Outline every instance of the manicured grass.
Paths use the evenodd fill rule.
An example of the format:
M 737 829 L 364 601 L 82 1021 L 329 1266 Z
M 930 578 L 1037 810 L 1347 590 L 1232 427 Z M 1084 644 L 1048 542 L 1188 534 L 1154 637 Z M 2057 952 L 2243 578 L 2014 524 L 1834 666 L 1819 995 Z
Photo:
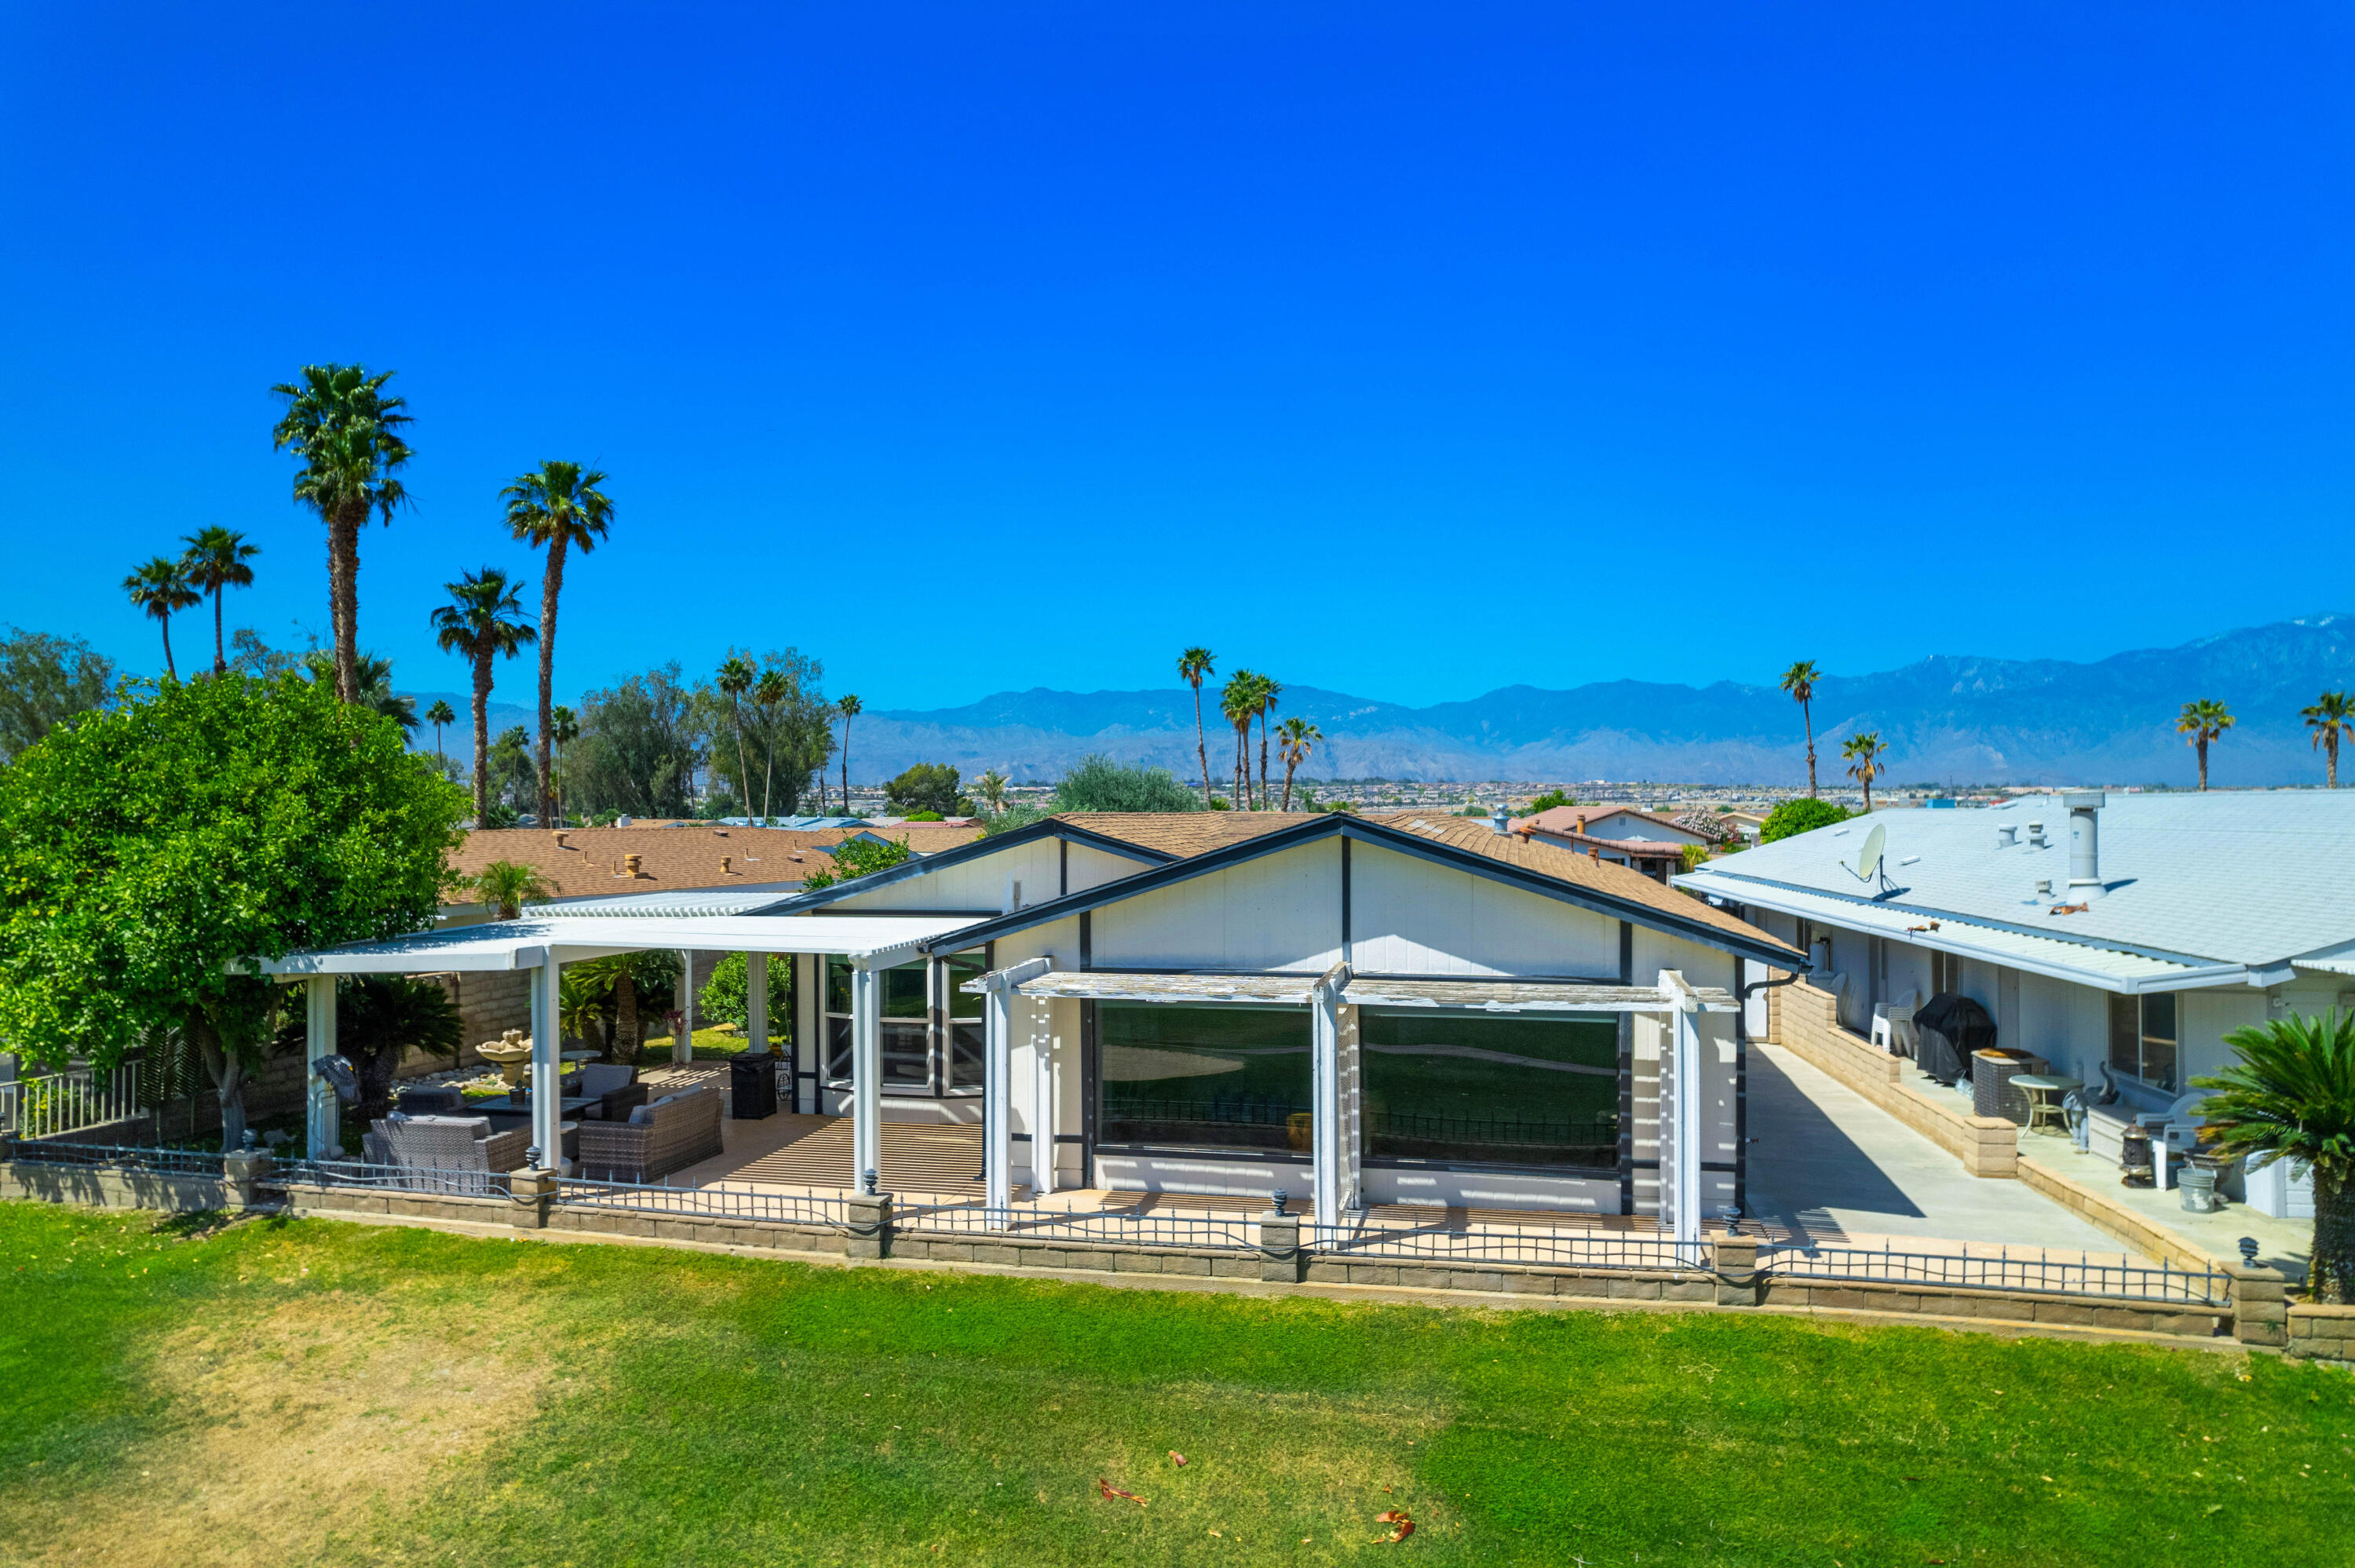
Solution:
M 1411 1557 L 1454 1563 L 2343 1563 L 2355 1520 L 2355 1379 L 2261 1357 L 1700 1314 L 1491 1312 L 1135 1290 L 911 1270 L 812 1266 L 645 1248 L 483 1240 L 318 1221 L 175 1222 L 0 1203 L 0 1562 L 578 1564 L 1328 1563 Z M 1374 1516 L 1395 1508 L 1418 1526 L 1396 1546 Z M 1103 1499 L 1098 1478 L 1146 1499 Z

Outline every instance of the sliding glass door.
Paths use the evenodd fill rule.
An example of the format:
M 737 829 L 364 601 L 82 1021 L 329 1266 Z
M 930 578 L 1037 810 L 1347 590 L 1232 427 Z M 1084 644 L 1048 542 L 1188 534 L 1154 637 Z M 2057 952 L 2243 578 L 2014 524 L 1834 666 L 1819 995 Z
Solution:
M 932 1096 L 976 1095 L 982 1091 L 985 1055 L 981 996 L 962 991 L 964 982 L 986 971 L 988 951 L 985 948 L 935 960 L 920 959 L 879 971 L 882 1086 L 887 1094 Z M 846 959 L 826 959 L 826 1080 L 830 1088 L 850 1087 L 852 1047 L 851 967 Z

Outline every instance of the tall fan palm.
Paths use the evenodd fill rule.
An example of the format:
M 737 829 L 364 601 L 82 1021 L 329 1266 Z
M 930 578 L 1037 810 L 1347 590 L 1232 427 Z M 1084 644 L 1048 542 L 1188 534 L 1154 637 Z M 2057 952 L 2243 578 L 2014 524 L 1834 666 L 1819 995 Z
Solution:
M 1842 756 L 1849 761 L 1847 772 L 1861 783 L 1863 789 L 1863 809 L 1868 814 L 1871 809 L 1870 794 L 1873 779 L 1882 770 L 1880 759 L 1885 749 L 1877 731 L 1855 734 L 1843 742 Z
M 741 720 L 741 701 L 755 681 L 754 668 L 750 659 L 731 653 L 717 672 L 717 687 L 728 699 L 740 757 L 739 786 L 743 797 L 741 803 L 745 815 L 751 815 L 749 768 Z
M 511 658 L 537 638 L 536 630 L 522 616 L 518 588 L 498 568 L 488 567 L 445 585 L 451 602 L 433 610 L 431 618 L 439 648 L 469 660 L 473 673 L 474 821 L 478 826 L 487 821 L 489 743 L 487 707 L 493 685 L 493 660 L 501 656 Z
M 775 749 L 775 712 L 792 694 L 792 684 L 783 671 L 772 669 L 762 673 L 752 688 L 752 699 L 762 710 L 764 734 L 767 737 L 762 817 L 764 823 L 769 818 L 773 796 L 772 791 Z
M 357 537 L 372 512 L 389 524 L 395 509 L 410 499 L 396 473 L 413 455 L 399 429 L 411 422 L 403 398 L 383 395 L 391 371 L 370 376 L 363 366 L 330 364 L 304 366 L 300 381 L 274 386 L 272 392 L 288 400 L 286 410 L 273 431 L 273 449 L 292 449 L 304 464 L 294 482 L 293 497 L 316 509 L 328 530 L 330 606 L 339 698 L 357 702 L 360 692 L 357 620 Z
M 1006 808 L 1007 789 L 1010 780 L 1002 771 L 993 768 L 986 771 L 975 781 L 975 791 L 993 815 L 1001 814 Z
M 1269 716 L 1283 691 L 1282 684 L 1272 678 L 1263 676 L 1258 679 L 1255 710 L 1260 727 L 1260 804 L 1263 810 L 1269 801 Z
M 2355 726 L 2355 704 L 2351 704 L 2349 694 L 2344 690 L 2322 692 L 2317 703 L 2301 710 L 2302 716 L 2312 734 L 2312 743 L 2325 751 L 2327 758 L 2327 789 L 2338 789 L 2338 768 L 2341 742 Z
M 2307 1163 L 2311 1171 L 2315 1202 L 2309 1286 L 2312 1300 L 2355 1302 L 2355 1013 L 2342 1015 L 2334 1008 L 2326 1018 L 2291 1016 L 2238 1029 L 2223 1037 L 2236 1059 L 2217 1075 L 2192 1080 L 2192 1087 L 2212 1091 L 2200 1107 L 2214 1152 L 2228 1156 L 2263 1156 Z
M 1239 670 L 1229 681 L 1220 693 L 1220 709 L 1235 732 L 1234 773 L 1234 808 L 1239 810 L 1252 809 L 1248 762 L 1248 736 L 1257 711 L 1259 678 L 1248 670 Z
M 2211 699 L 2200 699 L 2184 704 L 2176 724 L 2177 730 L 2188 736 L 2187 742 L 2197 750 L 2200 790 L 2206 791 L 2208 787 L 2210 745 L 2237 722 L 2222 702 Z
M 215 675 L 227 673 L 222 602 L 226 587 L 251 587 L 255 575 L 248 563 L 261 552 L 259 546 L 246 544 L 242 534 L 216 524 L 185 537 L 184 568 L 192 586 L 211 597 L 215 614 L 216 651 Z
M 454 721 L 456 715 L 445 700 L 436 699 L 423 717 L 434 726 L 437 758 L 446 763 L 446 755 L 443 750 L 442 736 L 443 726 Z
M 581 730 L 574 712 L 569 706 L 558 705 L 551 710 L 551 725 L 552 737 L 558 751 L 558 762 L 561 761 L 563 749 L 580 737 Z M 557 775 L 555 796 L 556 825 L 563 825 L 564 818 L 561 793 L 561 773 Z
M 123 580 L 123 587 L 133 606 L 157 620 L 161 629 L 168 676 L 176 682 L 176 671 L 169 639 L 169 619 L 175 612 L 201 604 L 201 597 L 189 583 L 182 561 L 158 556 L 141 565 Z
M 1205 678 L 1214 673 L 1214 655 L 1209 649 L 1192 646 L 1182 652 L 1178 662 L 1178 673 L 1192 689 L 1197 715 L 1198 739 L 1198 755 L 1201 767 L 1205 810 L 1210 808 L 1211 786 L 1201 707 L 1201 688 Z
M 551 708 L 554 658 L 559 597 L 568 549 L 576 548 L 586 556 L 606 534 L 614 509 L 611 501 L 599 488 L 608 478 L 602 471 L 561 460 L 550 460 L 510 482 L 501 493 L 512 536 L 547 549 L 538 632 L 538 732 L 536 761 L 538 779 L 538 813 L 544 821 L 553 815 Z
M 1812 737 L 1811 703 L 1815 685 L 1821 676 L 1813 661 L 1799 661 L 1791 665 L 1781 677 L 1780 687 L 1802 706 L 1806 736 L 1806 759 L 1809 777 L 1809 793 L 1811 799 L 1817 795 L 1817 756 Z
M 1280 751 L 1285 765 L 1282 810 L 1289 812 L 1295 772 L 1306 759 L 1322 736 L 1318 727 L 1296 715 L 1285 720 L 1278 730 Z
M 864 709 L 859 697 L 854 694 L 846 694 L 838 700 L 837 708 L 842 716 L 843 729 L 841 745 L 842 767 L 842 791 L 843 815 L 851 814 L 847 781 L 847 739 L 851 721 Z

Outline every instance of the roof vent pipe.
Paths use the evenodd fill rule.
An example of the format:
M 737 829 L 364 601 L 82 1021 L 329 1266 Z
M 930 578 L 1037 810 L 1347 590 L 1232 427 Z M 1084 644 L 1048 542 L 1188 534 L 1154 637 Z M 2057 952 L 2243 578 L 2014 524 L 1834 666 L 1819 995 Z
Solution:
M 1510 836 L 1510 815 L 1505 805 L 1500 803 L 1493 810 L 1490 817 L 1493 832 L 1499 836 Z
M 2105 890 L 2099 871 L 2098 846 L 2098 812 L 2105 803 L 2105 795 L 2098 790 L 2064 793 L 2061 801 L 2069 811 L 2070 855 L 2069 892 L 2074 901 L 2086 902 L 2101 897 Z
M 1997 828 L 1999 848 L 2016 846 L 2018 842 L 2018 823 L 2001 823 Z
M 2043 822 L 2040 821 L 2030 821 L 2028 824 L 2028 842 L 2032 847 L 2047 847 L 2048 843 L 2045 834 Z

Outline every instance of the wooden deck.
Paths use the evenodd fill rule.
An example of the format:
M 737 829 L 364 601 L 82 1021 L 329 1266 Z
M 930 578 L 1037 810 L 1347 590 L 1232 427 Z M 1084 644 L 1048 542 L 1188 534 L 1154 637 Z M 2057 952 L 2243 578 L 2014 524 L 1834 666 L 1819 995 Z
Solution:
M 727 1120 L 722 1124 L 727 1152 L 671 1177 L 674 1185 L 700 1185 L 719 1182 L 787 1188 L 855 1189 L 852 1121 L 846 1118 L 783 1113 L 759 1121 Z M 879 1183 L 882 1191 L 981 1197 L 983 1143 L 980 1128 L 904 1123 L 882 1121 Z M 1016 1196 L 1027 1198 L 1028 1189 L 1018 1189 Z

